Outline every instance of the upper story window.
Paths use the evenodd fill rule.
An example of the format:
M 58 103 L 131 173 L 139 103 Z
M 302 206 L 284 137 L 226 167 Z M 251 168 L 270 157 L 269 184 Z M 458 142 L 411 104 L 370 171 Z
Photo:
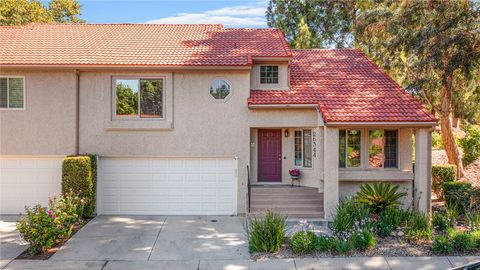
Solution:
M 372 130 L 368 130 L 368 136 L 367 140 L 368 144 L 368 155 L 365 159 L 368 160 L 368 168 L 398 168 L 398 130 L 370 129 Z M 356 168 L 361 167 L 362 155 L 362 130 L 357 129 L 347 130 L 339 130 L 339 167 L 344 168 Z
M 219 100 L 223 100 L 227 98 L 230 95 L 231 91 L 231 87 L 229 83 L 226 80 L 222 79 L 215 79 L 210 86 L 210 95 L 214 97 L 215 99 Z
M 309 168 L 312 167 L 312 133 L 311 129 L 306 129 L 302 130 L 295 130 L 294 147 L 294 153 L 295 157 L 294 164 L 296 166 L 301 166 Z
M 10 77 L 0 77 L 0 109 L 23 109 L 25 105 L 25 90 L 24 77 L 17 77 L 14 76 Z
M 115 92 L 115 110 L 114 110 L 116 118 L 163 118 L 164 114 L 163 102 L 164 92 L 164 78 L 150 78 L 146 79 L 138 78 L 118 78 L 114 80 Z
M 278 66 L 260 66 L 260 83 L 263 84 L 278 84 L 279 82 L 278 75 L 279 69 L 278 71 Z

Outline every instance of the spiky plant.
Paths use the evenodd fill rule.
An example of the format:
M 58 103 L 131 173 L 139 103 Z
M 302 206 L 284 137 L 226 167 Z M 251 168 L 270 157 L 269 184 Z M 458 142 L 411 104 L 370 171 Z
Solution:
M 357 202 L 366 205 L 371 208 L 373 212 L 378 213 L 383 212 L 386 208 L 397 207 L 401 205 L 400 199 L 408 194 L 404 192 L 398 192 L 399 185 L 394 185 L 387 183 L 379 182 L 372 185 L 368 184 L 364 184 L 360 187 L 360 191 L 356 194 L 355 198 Z

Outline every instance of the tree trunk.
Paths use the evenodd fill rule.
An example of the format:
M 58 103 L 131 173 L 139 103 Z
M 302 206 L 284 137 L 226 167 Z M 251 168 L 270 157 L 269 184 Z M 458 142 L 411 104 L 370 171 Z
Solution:
M 448 162 L 457 166 L 457 174 L 459 178 L 463 176 L 464 173 L 462 160 L 461 160 L 458 148 L 456 144 L 452 130 L 452 124 L 450 116 L 451 114 L 451 92 L 448 86 L 443 85 L 441 92 L 441 106 L 440 119 L 441 131 L 442 139 L 446 153 L 448 158 Z

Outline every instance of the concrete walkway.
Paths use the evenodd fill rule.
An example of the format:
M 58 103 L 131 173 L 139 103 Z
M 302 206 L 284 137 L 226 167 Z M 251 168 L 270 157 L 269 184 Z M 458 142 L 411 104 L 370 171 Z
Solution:
M 19 234 L 16 230 L 16 222 L 18 218 L 18 215 L 0 215 L 0 269 L 7 265 L 8 263 L 19 255 L 28 247 L 26 243 L 21 239 Z
M 78 270 L 90 269 L 97 270 L 141 270 L 145 269 L 164 270 L 243 270 L 247 269 L 264 270 L 312 270 L 323 269 L 334 270 L 339 269 L 392 270 L 435 270 L 447 269 L 473 262 L 480 261 L 480 256 L 475 257 L 374 257 L 342 258 L 312 258 L 290 259 L 273 259 L 254 262 L 248 259 L 224 260 L 188 260 L 124 261 L 120 260 L 102 261 L 79 261 L 67 260 L 63 261 L 55 260 L 39 261 L 17 260 L 11 262 L 5 269 L 17 270 L 22 269 L 29 269 Z

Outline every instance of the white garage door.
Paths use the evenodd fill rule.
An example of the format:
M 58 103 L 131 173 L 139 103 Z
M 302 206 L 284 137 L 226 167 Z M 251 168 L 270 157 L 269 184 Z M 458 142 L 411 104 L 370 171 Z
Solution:
M 39 203 L 46 206 L 48 202 L 48 198 L 61 192 L 61 170 L 63 157 L 53 158 L 31 157 L 33 158 L 0 158 L 0 213 L 5 214 L 17 214 L 24 211 L 24 205 L 32 206 Z
M 98 201 L 98 213 L 103 214 L 187 215 L 228 215 L 236 213 L 236 160 L 232 158 L 107 158 L 103 157 L 100 161 L 100 173 Z

